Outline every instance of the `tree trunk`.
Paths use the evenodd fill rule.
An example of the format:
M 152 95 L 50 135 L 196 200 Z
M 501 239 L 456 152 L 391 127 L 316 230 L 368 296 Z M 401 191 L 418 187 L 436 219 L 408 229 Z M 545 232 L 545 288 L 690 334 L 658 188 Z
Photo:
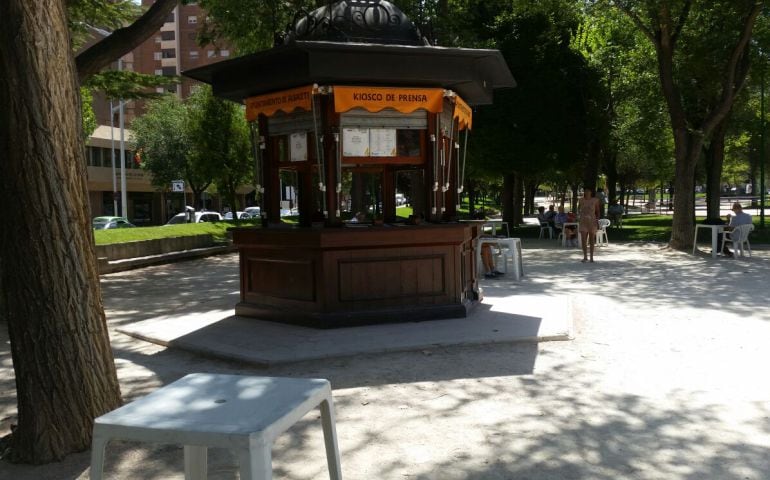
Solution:
M 535 195 L 537 191 L 538 186 L 536 182 L 532 181 L 525 181 L 525 187 L 526 197 L 525 202 L 526 214 L 533 214 L 537 206 L 535 203 Z
M 584 187 L 589 187 L 596 191 L 596 183 L 599 172 L 599 164 L 600 146 L 598 141 L 591 141 L 588 147 L 588 154 L 585 160 L 583 172 L 583 181 Z
M 673 249 L 686 250 L 692 247 L 694 227 L 694 179 L 696 166 L 703 144 L 703 139 L 700 135 L 690 133 L 684 130 L 676 130 L 675 135 L 675 154 L 676 158 L 674 188 L 674 210 L 672 224 L 672 234 L 669 244 Z
M 617 184 L 618 180 L 617 167 L 617 152 L 605 154 L 604 161 L 604 169 L 607 180 L 607 189 L 608 201 L 611 202 L 618 199 Z
M 724 141 L 730 115 L 717 125 L 712 135 L 709 147 L 705 149 L 706 178 L 707 197 L 707 219 L 718 219 L 720 215 L 721 178 L 724 156 L 725 141 Z
M 0 254 L 3 316 L 7 319 L 17 391 L 18 422 L 10 440 L 12 461 L 42 463 L 62 459 L 66 454 L 89 449 L 94 418 L 120 405 L 121 399 L 101 298 L 88 203 L 84 142 L 81 133 L 81 108 L 63 1 L 6 0 L 0 3 L 0 15 L 7 23 L 0 33 L 0 179 L 0 201 L 6 211 L 5 225 L 13 227 L 0 229 Z
M 519 174 L 515 174 L 514 188 L 513 193 L 513 200 L 514 220 L 513 227 L 523 224 L 523 177 Z
M 501 202 L 502 204 L 502 219 L 510 225 L 517 225 L 514 221 L 514 187 L 516 176 L 514 173 L 508 173 L 503 178 L 503 189 Z
M 571 187 L 572 194 L 571 201 L 571 211 L 572 211 L 577 214 L 579 212 L 577 212 L 579 185 L 577 184 L 572 184 Z
M 470 219 L 475 219 L 476 201 L 476 197 L 477 193 L 476 186 L 476 182 L 469 178 L 466 181 L 468 201 L 468 209 Z

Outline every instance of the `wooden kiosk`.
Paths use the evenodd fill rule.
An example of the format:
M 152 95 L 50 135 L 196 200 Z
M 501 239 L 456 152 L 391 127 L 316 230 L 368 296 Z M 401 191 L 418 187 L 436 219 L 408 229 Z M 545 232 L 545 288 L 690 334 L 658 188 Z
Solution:
M 253 132 L 257 199 L 262 211 L 263 228 L 234 228 L 232 237 L 240 252 L 241 298 L 235 314 L 323 328 L 383 322 L 406 321 L 466 316 L 468 308 L 479 300 L 474 251 L 475 226 L 455 221 L 464 177 L 464 155 L 472 119 L 471 105 L 491 104 L 493 88 L 516 85 L 499 51 L 433 47 L 426 45 L 415 26 L 395 7 L 387 1 L 340 1 L 298 18 L 280 45 L 269 50 L 189 71 L 185 75 L 212 85 L 215 95 L 244 103 Z M 416 214 L 409 219 L 397 218 L 397 188 L 408 199 Z M 291 227 L 281 222 L 281 211 L 297 203 L 300 225 Z

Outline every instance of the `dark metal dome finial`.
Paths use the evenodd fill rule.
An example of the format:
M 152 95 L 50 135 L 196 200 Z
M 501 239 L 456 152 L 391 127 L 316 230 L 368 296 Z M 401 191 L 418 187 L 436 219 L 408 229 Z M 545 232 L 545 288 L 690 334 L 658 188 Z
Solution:
M 287 44 L 297 40 L 373 43 L 382 44 L 425 45 L 426 43 L 418 29 L 400 9 L 387 0 L 339 0 L 310 12 L 298 11 L 279 43 Z

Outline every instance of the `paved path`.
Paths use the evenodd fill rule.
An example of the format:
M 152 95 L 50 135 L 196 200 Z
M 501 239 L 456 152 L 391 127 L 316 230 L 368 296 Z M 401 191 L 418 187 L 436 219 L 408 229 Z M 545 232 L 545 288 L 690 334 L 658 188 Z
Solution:
M 129 400 L 194 371 L 330 378 L 334 391 L 344 479 L 586 479 L 745 480 L 770 479 L 770 384 L 766 371 L 770 361 L 770 311 L 767 307 L 770 278 L 770 251 L 755 251 L 752 258 L 730 260 L 670 251 L 655 244 L 612 245 L 598 251 L 596 264 L 581 264 L 577 251 L 557 249 L 554 242 L 524 240 L 526 277 L 521 283 L 498 280 L 484 284 L 489 305 L 515 306 L 519 300 L 537 295 L 540 311 L 549 312 L 568 301 L 573 310 L 575 340 L 539 343 L 500 343 L 423 348 L 404 352 L 368 353 L 296 362 L 261 368 L 246 363 L 220 360 L 144 342 L 117 332 L 143 320 L 183 313 L 188 317 L 228 311 L 238 286 L 233 256 L 223 256 L 105 276 L 103 287 L 122 392 Z M 322 434 L 314 417 L 309 417 L 278 439 L 274 452 L 275 479 L 326 479 Z M 181 478 L 182 454 L 180 447 L 116 443 L 108 448 L 107 475 L 116 479 Z M 0 464 L 0 479 L 87 479 L 88 455 L 85 451 L 53 466 L 34 467 Z M 13 383 L 6 337 L 0 348 L 0 421 L 13 421 Z M 237 479 L 235 460 L 226 451 L 210 451 L 210 477 L 214 479 Z

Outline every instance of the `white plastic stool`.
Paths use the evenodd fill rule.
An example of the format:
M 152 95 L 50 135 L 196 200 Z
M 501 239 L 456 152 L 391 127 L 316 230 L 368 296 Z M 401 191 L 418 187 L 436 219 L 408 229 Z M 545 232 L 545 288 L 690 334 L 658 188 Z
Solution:
M 272 446 L 276 438 L 314 408 L 320 406 L 328 467 L 331 480 L 341 480 L 340 456 L 337 444 L 333 404 L 329 380 L 211 374 L 196 373 L 188 375 L 138 400 L 97 418 L 94 425 L 92 446 L 90 478 L 94 480 L 102 479 L 106 443 L 113 439 L 120 439 L 158 443 L 184 444 L 185 480 L 204 480 L 207 473 L 207 447 L 229 448 L 236 452 L 240 465 L 240 478 L 244 480 L 268 480 L 272 478 Z

